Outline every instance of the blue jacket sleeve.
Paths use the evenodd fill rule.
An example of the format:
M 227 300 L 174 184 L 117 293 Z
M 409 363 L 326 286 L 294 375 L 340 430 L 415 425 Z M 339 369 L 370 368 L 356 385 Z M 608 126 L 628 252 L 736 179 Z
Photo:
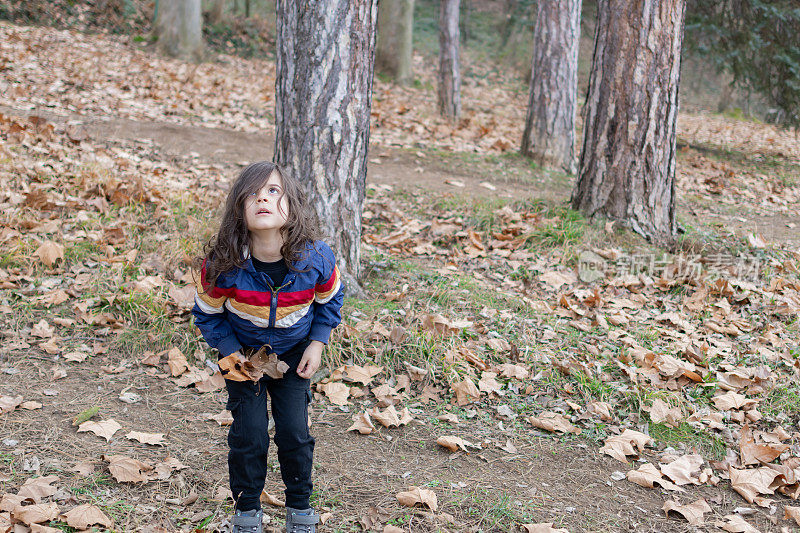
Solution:
M 225 357 L 243 348 L 227 319 L 227 311 L 224 307 L 224 303 L 227 298 L 223 290 L 216 287 L 208 293 L 204 288 L 205 269 L 202 270 L 199 282 L 196 287 L 195 304 L 192 310 L 195 324 L 201 332 L 204 339 L 208 345 L 218 350 Z
M 315 262 L 319 275 L 315 288 L 314 315 L 309 336 L 311 340 L 317 340 L 326 344 L 328 343 L 331 331 L 341 322 L 341 309 L 344 298 L 344 288 L 333 252 L 328 245 L 322 242 L 315 243 L 318 254 Z

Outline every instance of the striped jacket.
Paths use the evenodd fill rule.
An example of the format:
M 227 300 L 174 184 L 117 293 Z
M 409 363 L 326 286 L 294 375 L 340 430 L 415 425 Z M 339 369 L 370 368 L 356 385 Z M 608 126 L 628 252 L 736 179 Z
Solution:
M 281 286 L 273 290 L 271 281 L 266 274 L 256 271 L 247 251 L 245 266 L 220 275 L 212 291 L 206 291 L 205 264 L 201 272 L 192 313 L 206 342 L 225 356 L 247 347 L 258 348 L 267 343 L 277 354 L 282 354 L 306 337 L 327 343 L 331 332 L 341 321 L 340 311 L 343 301 L 343 287 L 332 249 L 321 240 L 308 245 L 302 257 L 294 265 L 300 272 L 289 270 Z

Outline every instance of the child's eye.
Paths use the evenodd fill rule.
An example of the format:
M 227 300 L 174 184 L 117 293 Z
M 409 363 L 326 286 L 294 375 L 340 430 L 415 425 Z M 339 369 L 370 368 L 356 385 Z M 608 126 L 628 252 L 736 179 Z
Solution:
M 275 187 L 271 187 L 269 190 L 269 193 L 272 194 L 277 194 L 281 191 L 279 189 Z

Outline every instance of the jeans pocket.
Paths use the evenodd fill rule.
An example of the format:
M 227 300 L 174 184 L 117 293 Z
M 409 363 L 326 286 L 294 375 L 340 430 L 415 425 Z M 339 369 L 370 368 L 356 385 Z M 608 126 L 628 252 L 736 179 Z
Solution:
M 225 405 L 225 409 L 231 412 L 232 413 L 240 406 L 242 402 L 242 398 L 233 398 L 229 397 Z

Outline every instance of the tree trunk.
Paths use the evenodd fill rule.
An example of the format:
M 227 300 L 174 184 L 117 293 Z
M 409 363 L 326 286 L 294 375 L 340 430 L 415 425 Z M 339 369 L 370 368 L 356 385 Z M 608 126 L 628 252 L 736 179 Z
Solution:
M 314 205 L 327 240 L 337 255 L 338 266 L 351 294 L 359 292 L 360 247 L 365 186 L 377 15 L 377 0 L 278 0 L 277 5 L 277 33 L 276 126 L 275 161 L 292 172 L 303 182 L 310 202 Z
M 459 8 L 460 0 L 440 0 L 439 27 L 440 31 L 439 50 L 438 97 L 439 113 L 452 120 L 458 119 L 461 112 L 460 91 L 461 81 L 459 57 Z
M 157 15 L 154 27 L 158 48 L 163 52 L 171 56 L 199 60 L 203 57 L 203 48 L 201 0 L 159 0 Z
M 648 239 L 663 244 L 671 241 L 676 229 L 675 210 L 676 127 L 681 50 L 685 4 L 684 0 L 639 0 L 628 2 L 599 1 L 594 53 L 585 110 L 584 138 L 578 179 L 572 193 L 572 206 L 590 216 L 601 215 L 620 220 Z
M 225 4 L 225 0 L 212 0 L 211 8 L 209 11 L 209 22 L 213 25 L 217 25 L 221 23 L 223 18 L 224 8 Z
M 379 5 L 377 44 L 375 64 L 377 70 L 391 76 L 401 85 L 409 85 L 413 80 L 412 58 L 413 54 L 413 26 L 414 0 L 382 0 Z
M 522 140 L 521 152 L 543 166 L 558 166 L 573 175 L 577 170 L 574 153 L 575 135 L 575 123 L 577 107 L 578 57 L 580 31 L 581 0 L 538 0 L 537 16 L 534 28 L 534 44 L 529 102 L 525 127 Z

